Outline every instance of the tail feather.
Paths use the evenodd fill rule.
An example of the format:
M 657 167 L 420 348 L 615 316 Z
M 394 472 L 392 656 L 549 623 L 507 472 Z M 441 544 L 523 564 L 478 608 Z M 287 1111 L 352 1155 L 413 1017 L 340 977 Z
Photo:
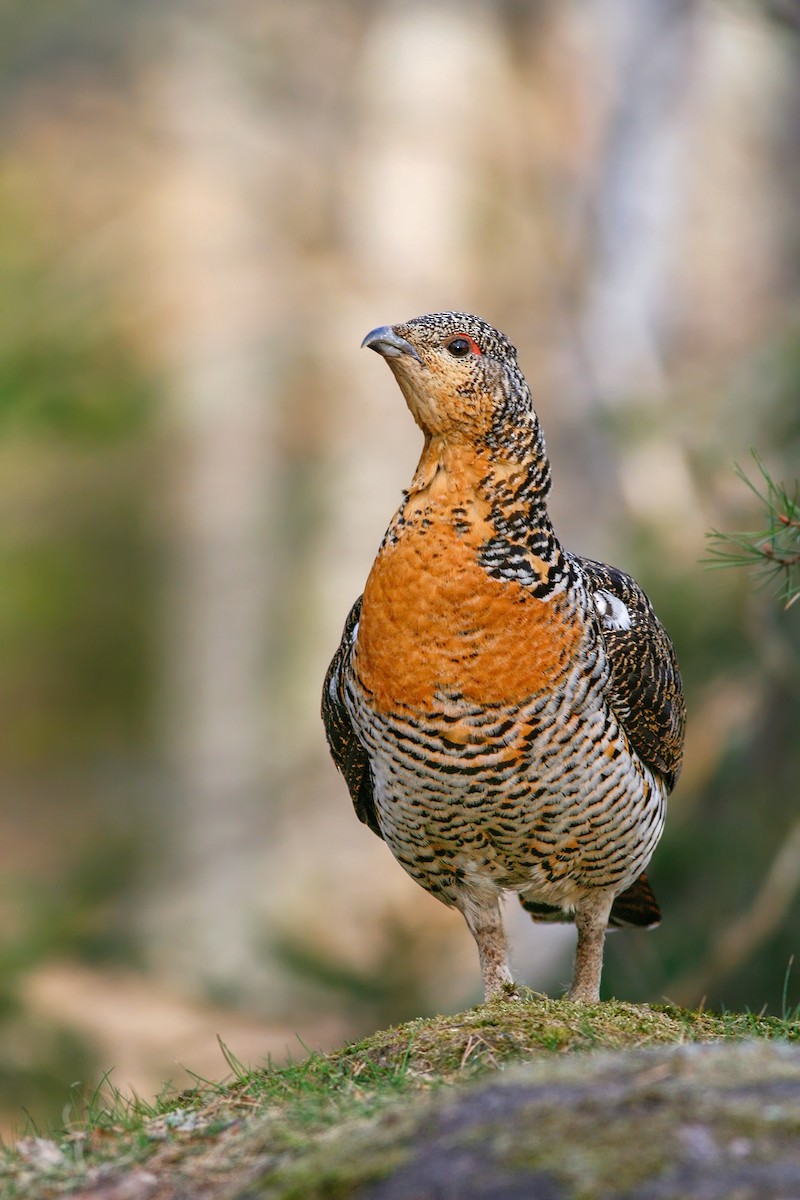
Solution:
M 613 928 L 635 927 L 649 929 L 656 927 L 661 921 L 660 909 L 644 873 L 633 884 L 615 898 L 609 918 L 609 926 Z M 535 921 L 546 923 L 570 923 L 574 921 L 574 912 L 529 899 L 520 894 L 520 903 Z
M 524 910 L 530 914 L 534 921 L 542 923 L 570 923 L 574 921 L 574 912 L 569 911 L 562 908 L 531 900 L 520 894 L 519 899 Z
M 657 901 L 651 889 L 645 874 L 642 874 L 631 886 L 616 897 L 610 914 L 609 925 L 616 927 L 635 927 L 651 929 L 657 926 L 661 920 L 661 912 Z

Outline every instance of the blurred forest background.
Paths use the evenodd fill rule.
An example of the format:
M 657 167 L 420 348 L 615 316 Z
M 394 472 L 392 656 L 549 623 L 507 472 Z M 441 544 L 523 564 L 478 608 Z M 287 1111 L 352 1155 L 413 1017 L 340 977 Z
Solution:
M 90 1085 L 109 1067 L 116 1086 L 152 1097 L 164 1081 L 225 1073 L 216 1033 L 245 1061 L 284 1057 L 419 1014 L 479 1001 L 478 958 L 462 920 L 416 888 L 356 816 L 326 752 L 317 703 L 324 670 L 419 451 L 419 435 L 384 364 L 357 348 L 369 328 L 442 308 L 466 308 L 489 318 L 516 342 L 547 436 L 554 471 L 553 520 L 569 547 L 633 571 L 649 591 L 677 646 L 690 705 L 686 764 L 650 874 L 666 917 L 656 933 L 611 937 L 603 989 L 622 998 L 783 1012 L 800 1002 L 800 946 L 800 618 L 742 572 L 705 569 L 705 531 L 759 526 L 758 504 L 732 471 L 755 448 L 778 480 L 800 474 L 800 6 L 792 0 L 350 0 L 4 0 L 0 16 L 0 1105 L 4 1130 L 61 1120 L 73 1084 Z M 511 903 L 517 977 L 556 993 L 568 978 L 573 932 L 536 927 Z

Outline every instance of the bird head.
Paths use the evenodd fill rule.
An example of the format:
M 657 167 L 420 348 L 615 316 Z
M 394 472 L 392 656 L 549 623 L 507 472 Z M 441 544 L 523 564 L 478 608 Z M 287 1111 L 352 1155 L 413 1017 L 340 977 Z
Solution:
M 516 350 L 506 336 L 477 316 L 455 311 L 419 316 L 404 323 L 380 327 L 370 332 L 361 343 L 386 359 L 396 378 L 414 419 L 428 437 L 491 443 L 493 435 L 508 443 L 504 430 L 508 425 L 529 426 L 535 421 L 529 389 L 517 363 Z

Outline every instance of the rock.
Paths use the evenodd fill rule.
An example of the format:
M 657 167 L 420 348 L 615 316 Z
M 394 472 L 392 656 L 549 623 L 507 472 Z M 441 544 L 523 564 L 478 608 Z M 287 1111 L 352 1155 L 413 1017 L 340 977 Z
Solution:
M 405 1161 L 381 1174 L 378 1160 L 395 1161 L 398 1147 L 384 1116 L 373 1130 L 373 1154 L 365 1154 L 365 1182 L 350 1192 L 354 1200 L 603 1200 L 785 1200 L 800 1196 L 800 1047 L 753 1042 L 734 1045 L 680 1046 L 587 1055 L 532 1063 L 460 1091 L 456 1098 L 430 1100 L 396 1133 L 405 1148 Z M 341 1194 L 326 1191 L 324 1158 L 309 1178 L 309 1196 Z M 281 1196 L 280 1184 L 258 1195 Z M 347 1146 L 337 1139 L 336 1159 Z

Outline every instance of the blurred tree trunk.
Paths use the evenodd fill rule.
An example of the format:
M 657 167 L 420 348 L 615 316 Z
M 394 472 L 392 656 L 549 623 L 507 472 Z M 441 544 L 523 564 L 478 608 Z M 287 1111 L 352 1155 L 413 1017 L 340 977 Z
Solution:
M 687 191 L 686 149 L 689 123 L 688 100 L 693 69 L 692 34 L 697 5 L 695 0 L 593 0 L 587 13 L 598 70 L 596 92 L 606 100 L 607 114 L 592 199 L 592 240 L 583 314 L 587 351 L 595 395 L 606 405 L 629 403 L 633 392 L 645 397 L 657 395 L 664 386 L 663 362 L 669 314 L 666 309 L 672 262 L 678 239 Z
M 251 992 L 262 968 L 256 937 L 264 846 L 265 750 L 270 744 L 263 680 L 265 635 L 270 613 L 270 582 L 264 544 L 266 518 L 274 509 L 276 439 L 270 425 L 277 379 L 266 354 L 280 302 L 263 264 L 275 225 L 263 179 L 270 156 L 270 115 L 247 94 L 228 44 L 232 31 L 192 10 L 191 16 L 174 16 L 156 91 L 156 117 L 163 156 L 152 209 L 152 284 L 163 319 L 156 335 L 172 405 L 166 420 L 166 614 L 163 633 L 161 722 L 168 773 L 167 795 L 156 824 L 153 890 L 146 923 L 147 955 L 162 973 L 192 988 L 206 987 L 235 996 Z
M 668 437 L 666 422 L 636 419 L 636 413 L 657 408 L 668 391 L 668 353 L 672 314 L 668 310 L 689 187 L 688 153 L 692 119 L 691 86 L 695 66 L 694 37 L 697 0 L 594 0 L 584 9 L 586 43 L 591 46 L 591 83 L 584 92 L 588 123 L 596 126 L 597 150 L 585 201 L 588 219 L 583 281 L 577 315 L 578 356 L 575 383 L 579 405 L 623 416 L 628 437 L 605 442 L 602 455 L 597 453 L 598 428 L 591 429 L 592 444 L 585 456 L 593 510 L 606 507 L 609 529 L 619 495 L 612 481 L 618 479 L 622 497 L 635 517 L 645 521 L 681 517 L 693 521 L 693 491 L 680 447 Z M 655 440 L 645 432 L 654 425 L 659 431 Z M 617 457 L 616 469 L 609 469 L 609 456 Z

